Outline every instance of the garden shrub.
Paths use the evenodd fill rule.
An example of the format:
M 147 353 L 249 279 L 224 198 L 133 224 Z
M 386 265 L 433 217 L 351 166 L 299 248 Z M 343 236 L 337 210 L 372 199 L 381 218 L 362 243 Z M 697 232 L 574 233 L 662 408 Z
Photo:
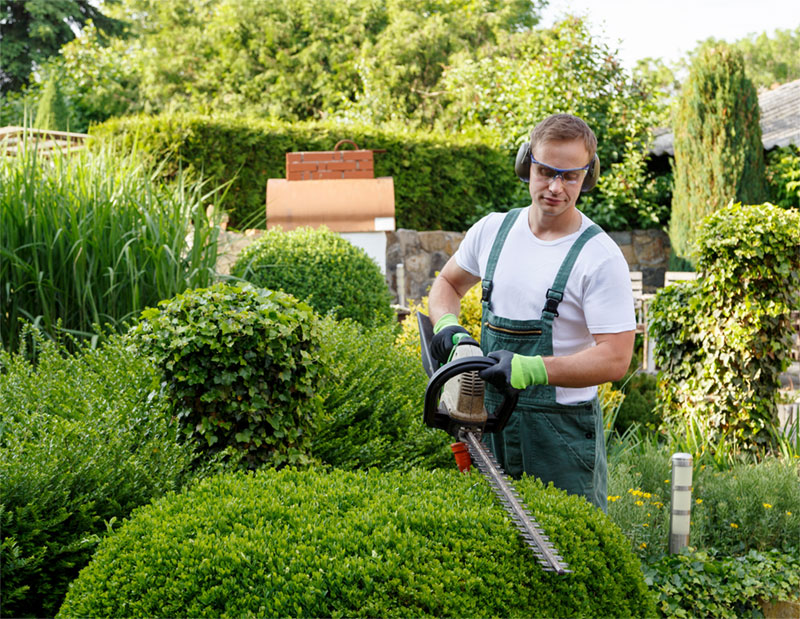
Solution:
M 689 78 L 682 88 L 674 125 L 674 187 L 669 232 L 672 247 L 679 257 L 689 257 L 699 224 L 709 214 L 733 201 L 756 204 L 766 200 L 765 170 L 757 91 L 745 73 L 743 55 L 723 43 L 703 50 L 691 66 Z
M 288 231 L 277 228 L 268 229 L 258 240 L 244 248 L 232 268 L 232 274 L 260 287 L 283 291 L 307 302 L 320 314 L 333 313 L 336 318 L 351 318 L 363 324 L 386 324 L 394 318 L 389 290 L 379 266 L 364 251 L 337 234 L 323 227 L 317 229 L 304 227 Z
M 616 446 L 609 451 L 608 494 L 608 516 L 630 541 L 632 550 L 643 561 L 656 561 L 668 551 L 671 464 L 670 463 L 671 452 L 668 447 L 650 442 L 644 442 L 628 450 L 621 450 Z
M 693 546 L 715 549 L 720 552 L 732 555 L 740 555 L 752 550 L 764 551 L 775 549 L 787 553 L 800 552 L 800 473 L 795 462 L 769 458 L 758 464 L 740 463 L 723 472 L 707 467 L 697 467 L 693 483 L 695 502 L 692 509 L 692 521 L 691 542 Z
M 800 208 L 800 146 L 790 145 L 785 147 L 772 150 L 767 155 L 767 166 L 766 173 L 771 202 L 783 208 Z
M 655 430 L 660 426 L 662 419 L 657 403 L 658 382 L 656 377 L 637 369 L 631 374 L 621 380 L 613 383 L 614 389 L 622 391 L 624 396 L 615 420 L 615 430 L 621 435 L 634 425 L 637 424 L 644 428 Z
M 383 470 L 408 469 L 414 466 L 429 468 L 456 466 L 449 445 L 453 441 L 446 432 L 423 425 L 424 397 L 427 381 L 418 350 L 399 349 L 394 343 L 396 332 L 393 325 L 369 329 L 349 320 L 339 322 L 327 317 L 321 327 L 321 338 L 330 370 L 330 376 L 323 397 L 324 416 L 313 436 L 312 455 L 325 463 L 343 469 L 364 469 L 372 467 Z
M 265 463 L 275 466 L 306 463 L 310 431 L 320 410 L 319 382 L 324 375 L 316 315 L 309 306 L 282 292 L 258 289 L 248 284 L 220 284 L 207 288 L 188 291 L 142 312 L 141 321 L 130 333 L 131 339 L 144 354 L 151 355 L 164 374 L 166 385 L 178 411 L 177 415 L 185 437 L 196 440 L 212 453 L 232 446 L 239 450 L 250 467 Z
M 750 206 L 733 204 L 710 215 L 704 222 L 698 238 L 698 280 L 661 289 L 651 304 L 650 329 L 655 342 L 656 363 L 661 370 L 659 381 L 659 398 L 666 420 L 685 427 L 687 436 L 703 436 L 702 446 L 721 445 L 728 449 L 743 448 L 758 451 L 775 444 L 779 375 L 788 366 L 791 347 L 790 311 L 800 305 L 800 211 L 784 210 L 769 204 Z
M 135 355 L 115 336 L 95 350 L 81 344 L 74 355 L 67 353 L 66 346 L 35 335 L 36 363 L 27 359 L 31 351 L 25 344 L 16 355 L 0 351 L 0 571 L 2 582 L 0 617 L 54 616 L 69 585 L 90 558 L 102 536 L 135 508 L 171 490 L 179 489 L 195 475 L 203 475 L 203 468 L 195 469 L 195 447 L 177 442 L 178 430 L 166 398 L 159 388 L 159 373 L 148 360 Z
M 718 617 L 728 619 L 763 616 L 760 601 L 779 600 L 795 600 L 800 586 L 800 561 L 797 554 L 786 554 L 775 550 L 763 552 L 752 550 L 743 556 L 735 557 L 720 555 L 710 551 L 687 548 L 679 554 L 666 555 L 659 561 L 645 567 L 648 583 L 658 595 L 658 616 L 686 619 L 694 617 Z
M 519 184 L 513 173 L 514 152 L 495 149 L 476 138 L 429 131 L 379 129 L 373 124 L 314 122 L 286 123 L 250 118 L 177 114 L 157 116 L 134 116 L 109 120 L 90 129 L 92 136 L 117 141 L 126 148 L 137 147 L 152 165 L 163 164 L 159 173 L 169 179 L 181 169 L 189 173 L 200 173 L 215 185 L 230 184 L 224 205 L 229 211 L 232 227 L 255 226 L 264 223 L 267 178 L 286 178 L 285 157 L 286 152 L 332 150 L 337 141 L 344 138 L 352 139 L 363 149 L 382 150 L 375 157 L 375 177 L 393 176 L 398 228 L 464 230 L 471 223 L 475 205 L 492 204 L 492 210 L 507 210 L 509 200 Z
M 223 475 L 202 482 L 184 494 L 171 496 L 141 509 L 113 536 L 104 541 L 90 566 L 74 582 L 58 616 L 171 616 L 390 617 L 394 616 L 459 617 L 517 616 L 608 617 L 652 616 L 655 608 L 638 563 L 618 529 L 598 510 L 584 500 L 526 477 L 517 484 L 520 492 L 573 571 L 562 577 L 542 570 L 495 499 L 487 483 L 476 473 L 462 475 L 456 471 L 358 472 L 278 471 L 263 469 L 254 473 Z

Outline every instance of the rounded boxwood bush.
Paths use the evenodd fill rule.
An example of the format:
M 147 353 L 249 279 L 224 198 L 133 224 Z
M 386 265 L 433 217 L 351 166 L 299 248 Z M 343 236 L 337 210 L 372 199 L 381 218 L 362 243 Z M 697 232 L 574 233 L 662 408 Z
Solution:
M 209 288 L 190 290 L 142 312 L 141 321 L 128 335 L 144 353 L 153 357 L 164 373 L 168 388 L 179 409 L 178 416 L 187 437 L 200 439 L 200 443 L 214 452 L 232 446 L 243 453 L 245 461 L 252 466 L 264 463 L 275 465 L 304 463 L 307 459 L 309 433 L 320 410 L 321 399 L 317 392 L 322 368 L 317 316 L 309 306 L 282 292 L 260 289 L 244 284 L 218 284 Z
M 583 500 L 526 477 L 517 487 L 574 572 L 563 576 L 541 570 L 482 477 L 475 473 L 463 475 L 454 470 L 395 472 L 300 471 L 288 469 L 219 475 L 202 482 L 186 493 L 171 495 L 137 511 L 114 536 L 105 539 L 91 563 L 73 583 L 58 616 L 327 617 L 622 617 L 655 615 L 653 601 L 628 541 L 604 514 Z
M 316 229 L 305 227 L 286 232 L 279 228 L 269 229 L 256 241 L 243 250 L 232 269 L 232 274 L 264 288 L 284 291 L 306 301 L 320 314 L 333 313 L 336 318 L 351 318 L 365 325 L 385 323 L 392 319 L 391 298 L 385 279 L 378 266 L 365 252 L 337 234 L 324 227 Z

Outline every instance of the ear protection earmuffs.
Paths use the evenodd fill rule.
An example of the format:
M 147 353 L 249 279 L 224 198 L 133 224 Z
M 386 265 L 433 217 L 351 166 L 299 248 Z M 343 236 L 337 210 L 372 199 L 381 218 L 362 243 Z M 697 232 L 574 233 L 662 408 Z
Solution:
M 515 172 L 522 182 L 529 182 L 531 161 L 531 153 L 530 142 L 526 141 L 520 147 L 517 154 L 515 164 Z M 593 161 L 588 170 L 581 187 L 581 192 L 587 192 L 594 188 L 599 177 L 600 171 L 600 164 L 599 157 L 595 154 Z

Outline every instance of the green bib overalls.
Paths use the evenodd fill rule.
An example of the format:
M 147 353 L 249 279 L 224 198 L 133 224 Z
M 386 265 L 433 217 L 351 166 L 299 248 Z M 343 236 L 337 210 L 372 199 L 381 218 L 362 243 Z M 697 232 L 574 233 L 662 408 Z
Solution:
M 516 409 L 502 433 L 486 435 L 484 439 L 505 471 L 513 477 L 519 477 L 524 473 L 538 477 L 546 484 L 550 482 L 572 494 L 582 495 L 605 512 L 607 504 L 607 469 L 602 414 L 597 397 L 589 401 L 567 405 L 556 403 L 555 387 L 548 385 L 536 385 L 521 391 Z M 585 243 L 602 230 L 595 224 L 583 232 L 568 252 L 547 295 L 540 319 L 526 320 L 513 320 L 494 315 L 491 309 L 492 280 L 497 262 L 508 234 L 523 209 L 514 209 L 507 214 L 493 244 L 483 280 L 481 347 L 484 353 L 503 349 L 529 356 L 553 356 L 552 332 L 558 304 L 561 300 L 572 268 Z M 484 401 L 490 413 L 496 409 L 504 396 L 488 384 Z

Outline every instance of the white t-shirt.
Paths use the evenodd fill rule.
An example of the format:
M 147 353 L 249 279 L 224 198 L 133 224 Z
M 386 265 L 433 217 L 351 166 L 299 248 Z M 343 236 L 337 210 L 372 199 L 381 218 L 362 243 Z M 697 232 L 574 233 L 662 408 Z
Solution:
M 628 265 L 616 243 L 606 233 L 600 233 L 589 240 L 580 252 L 569 277 L 563 299 L 558 306 L 558 314 L 553 323 L 553 350 L 555 356 L 569 355 L 596 345 L 592 334 L 617 333 L 635 329 L 635 313 Z M 533 234 L 528 223 L 529 206 L 521 212 L 509 233 L 499 257 L 493 278 L 491 305 L 494 314 L 510 319 L 527 320 L 540 318 L 546 299 L 546 292 L 553 285 L 559 268 L 574 242 L 593 222 L 581 213 L 582 221 L 580 229 L 574 233 L 553 241 L 542 241 Z M 466 234 L 455 255 L 456 262 L 463 270 L 482 278 L 485 274 L 492 245 L 506 213 L 493 213 L 479 220 Z M 570 404 L 592 399 L 596 392 L 596 387 L 578 388 L 556 387 L 556 402 Z

